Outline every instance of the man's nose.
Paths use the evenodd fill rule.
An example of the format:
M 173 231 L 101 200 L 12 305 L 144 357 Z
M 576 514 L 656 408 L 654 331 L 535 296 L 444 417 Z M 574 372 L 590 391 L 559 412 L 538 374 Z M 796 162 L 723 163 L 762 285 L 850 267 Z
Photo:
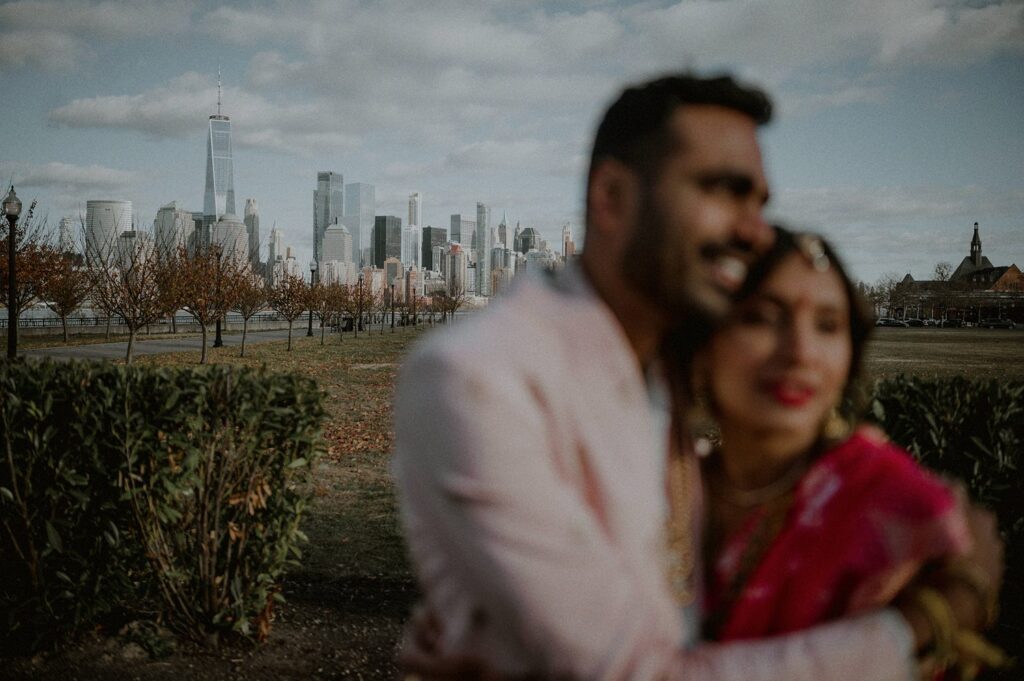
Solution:
M 736 233 L 738 240 L 750 246 L 752 250 L 759 253 L 768 249 L 774 241 L 774 231 L 764 217 L 763 206 L 760 202 L 751 202 L 743 207 L 738 219 Z

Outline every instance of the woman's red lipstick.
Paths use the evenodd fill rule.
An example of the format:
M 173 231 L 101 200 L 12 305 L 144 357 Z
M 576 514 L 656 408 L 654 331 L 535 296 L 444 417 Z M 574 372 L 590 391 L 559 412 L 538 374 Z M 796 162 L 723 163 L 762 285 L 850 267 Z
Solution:
M 774 400 L 783 406 L 795 408 L 800 407 L 807 403 L 814 396 L 814 390 L 808 387 L 804 387 L 796 386 L 782 382 L 773 382 L 768 385 L 768 391 Z

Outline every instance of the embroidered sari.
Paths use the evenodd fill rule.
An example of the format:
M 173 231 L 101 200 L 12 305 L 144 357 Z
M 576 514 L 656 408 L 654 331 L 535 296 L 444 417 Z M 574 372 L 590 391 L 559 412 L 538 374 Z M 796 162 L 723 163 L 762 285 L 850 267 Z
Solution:
M 763 637 L 790 632 L 889 603 L 926 561 L 968 550 L 971 536 L 949 488 L 921 467 L 904 450 L 862 430 L 817 458 L 797 483 L 788 506 L 774 511 L 764 508 L 756 510 L 732 536 L 726 538 L 708 576 L 705 609 L 719 624 L 711 634 L 721 641 Z M 772 523 L 782 525 L 753 566 L 748 561 Z

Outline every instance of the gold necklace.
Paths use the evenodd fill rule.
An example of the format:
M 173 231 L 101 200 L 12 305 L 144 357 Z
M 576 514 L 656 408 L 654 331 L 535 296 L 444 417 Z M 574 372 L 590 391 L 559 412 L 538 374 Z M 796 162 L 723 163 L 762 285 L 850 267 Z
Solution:
M 721 464 L 717 467 L 717 483 L 715 492 L 722 500 L 735 506 L 746 509 L 763 505 L 774 500 L 791 491 L 804 473 L 807 467 L 807 459 L 801 458 L 789 470 L 776 480 L 762 487 L 753 489 L 739 489 L 732 485 L 728 479 Z
M 686 457 L 677 447 L 673 447 L 670 453 L 667 469 L 667 484 L 669 511 L 666 522 L 665 562 L 670 588 L 677 603 L 684 607 L 693 603 L 697 594 L 694 583 L 696 557 L 693 542 L 692 512 L 691 468 L 695 462 Z

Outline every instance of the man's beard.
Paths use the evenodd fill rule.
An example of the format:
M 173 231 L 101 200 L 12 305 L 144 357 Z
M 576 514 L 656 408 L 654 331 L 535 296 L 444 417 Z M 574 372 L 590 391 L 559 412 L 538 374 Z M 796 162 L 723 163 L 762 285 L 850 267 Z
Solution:
M 704 259 L 724 250 L 724 246 L 709 244 L 700 247 L 686 246 L 687 236 L 678 228 L 672 228 L 649 190 L 644 192 L 638 212 L 638 222 L 632 238 L 626 248 L 622 265 L 625 277 L 641 295 L 664 312 L 673 326 L 681 322 L 711 329 L 720 323 L 731 306 L 731 301 L 724 305 L 719 301 L 711 301 L 700 293 L 699 278 L 703 275 L 694 269 L 700 267 Z

